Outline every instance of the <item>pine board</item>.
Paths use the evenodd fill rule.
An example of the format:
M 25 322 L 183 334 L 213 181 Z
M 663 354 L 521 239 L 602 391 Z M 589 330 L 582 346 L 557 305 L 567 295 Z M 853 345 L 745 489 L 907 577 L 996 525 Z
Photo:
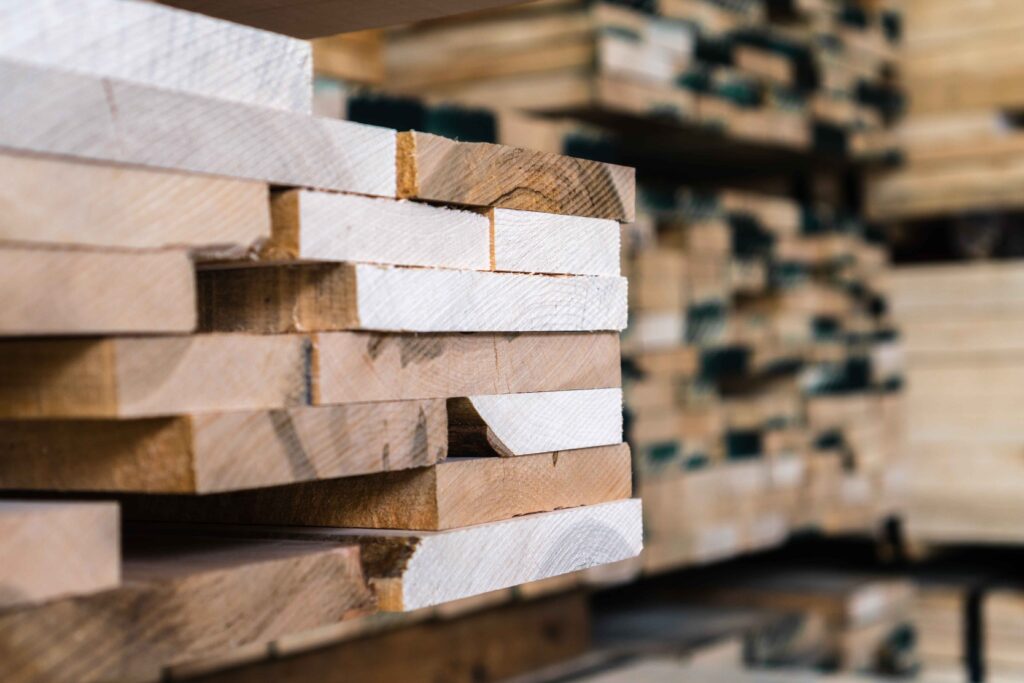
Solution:
M 614 277 L 560 277 L 518 274 L 386 267 L 364 264 L 304 264 L 281 266 L 260 266 L 202 270 L 198 275 L 200 326 L 205 331 L 271 333 L 357 329 L 402 332 L 535 332 L 621 330 L 626 326 L 626 280 Z
M 213 496 L 131 497 L 123 505 L 126 519 L 169 522 L 423 530 L 446 530 L 498 521 L 529 514 L 626 499 L 632 493 L 629 447 L 622 445 L 541 454 L 512 459 L 486 457 L 476 458 L 454 457 L 430 467 L 350 478 L 314 482 Z
M 560 215 L 498 208 L 490 211 L 493 261 L 492 270 L 514 272 L 615 276 L 620 275 L 620 226 L 615 220 Z
M 17 60 L 43 67 L 70 70 L 94 76 L 114 78 L 309 115 L 312 101 L 312 53 L 307 42 L 137 0 L 39 0 L 31 3 L 7 2 L 0 6 L 0 58 Z
M 447 449 L 445 405 L 441 399 L 318 407 L 303 407 L 266 411 L 217 412 L 162 418 L 123 420 L 52 420 L 0 421 L 0 488 L 30 490 L 116 491 L 126 492 L 204 494 L 429 466 L 444 459 Z
M 392 130 L 332 119 L 312 118 L 306 115 L 146 86 L 126 81 L 53 70 L 9 60 L 0 60 L 0 80 L 7 94 L 0 102 L 0 148 L 254 180 L 285 186 L 297 186 L 383 196 L 396 196 L 396 133 Z
M 186 251 L 177 250 L 143 253 L 111 252 L 2 246 L 0 250 L 0 299 L 5 303 L 0 310 L 0 335 L 69 335 L 191 332 L 196 327 L 195 282 L 193 264 Z
M 0 565 L 0 610 L 72 595 L 84 595 L 116 587 L 120 581 L 120 514 L 116 504 L 101 502 L 32 502 L 0 501 L 0 555 L 4 558 Z

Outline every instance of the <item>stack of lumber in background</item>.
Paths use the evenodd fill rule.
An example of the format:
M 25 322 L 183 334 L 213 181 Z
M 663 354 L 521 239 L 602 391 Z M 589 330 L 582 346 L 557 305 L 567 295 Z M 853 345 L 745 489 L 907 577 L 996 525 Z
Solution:
M 902 169 L 882 174 L 874 180 L 869 205 L 875 215 L 905 221 L 928 219 L 965 211 L 1020 210 L 1024 201 L 1024 135 L 1020 128 L 1020 113 L 1024 103 L 1024 57 L 1020 51 L 1019 34 L 1024 25 L 1024 5 L 1013 0 L 992 0 L 985 2 L 965 2 L 961 0 L 905 0 L 905 49 L 902 69 L 910 101 L 909 114 L 896 133 L 906 164 Z
M 0 677 L 4 680 L 154 680 L 164 668 L 259 648 L 369 612 L 414 610 L 635 556 L 641 549 L 640 504 L 631 497 L 630 453 L 622 438 L 619 332 L 627 321 L 627 294 L 619 263 L 620 223 L 633 219 L 634 188 L 631 168 L 313 117 L 309 43 L 154 4 L 115 0 L 52 0 L 2 9 L 0 165 L 4 219 L 0 234 L 0 490 Z

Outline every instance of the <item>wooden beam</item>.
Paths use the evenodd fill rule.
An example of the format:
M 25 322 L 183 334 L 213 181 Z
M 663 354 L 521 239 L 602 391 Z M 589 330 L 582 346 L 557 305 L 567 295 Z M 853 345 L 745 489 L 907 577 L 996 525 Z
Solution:
M 484 143 L 459 142 L 426 133 L 409 132 L 398 134 L 399 196 L 446 203 L 528 210 L 549 213 L 611 219 L 626 222 L 632 221 L 635 214 L 634 170 L 630 168 L 553 154 Z
M 365 264 L 301 264 L 282 266 L 258 266 L 203 270 L 198 275 L 200 327 L 207 331 L 269 333 L 357 329 L 391 331 L 432 332 L 532 332 L 622 330 L 626 324 L 626 279 L 615 277 L 560 277 L 450 270 L 384 267 Z
M 58 490 L 204 494 L 428 466 L 444 459 L 448 450 L 444 401 L 436 399 L 247 412 L 215 412 L 164 418 L 125 420 L 57 420 L 0 421 L 0 489 Z
M 59 340 L 3 341 L 0 346 L 0 418 L 113 418 L 170 416 L 188 413 L 268 410 L 313 404 L 322 405 L 376 401 L 441 398 L 482 394 L 618 387 L 621 381 L 618 338 L 615 333 L 522 335 L 385 335 L 366 333 L 324 333 L 311 338 L 303 335 L 210 335 Z
M 262 181 L 278 185 L 307 187 L 385 196 L 396 195 L 396 134 L 392 130 L 332 119 L 312 118 L 306 115 L 140 85 L 126 81 L 56 70 L 0 59 L 0 79 L 9 95 L 0 101 L 0 147 L 24 151 Z
M 368 401 L 442 397 L 446 398 L 490 394 L 619 387 L 621 375 L 618 334 L 612 333 L 565 333 L 510 335 L 405 335 L 361 333 L 326 333 L 316 335 L 318 386 L 317 402 L 322 404 Z
M 314 542 L 276 541 L 217 542 L 162 538 L 127 552 L 123 587 L 81 598 L 52 601 L 39 607 L 0 612 L 0 678 L 11 682 L 32 681 L 81 682 L 119 680 L 155 680 L 163 666 L 224 653 L 253 643 L 269 642 L 288 634 L 327 625 L 372 610 L 373 598 L 364 581 L 358 547 Z
M 528 514 L 626 499 L 631 495 L 631 471 L 629 447 L 624 444 L 612 446 L 541 454 L 516 458 L 450 458 L 431 467 L 327 481 L 320 481 L 213 496 L 131 497 L 124 501 L 125 518 L 144 521 L 426 530 L 444 530 L 504 520 Z
M 5 216 L 0 228 L 0 240 L 51 245 L 150 249 L 168 247 L 188 248 L 198 257 L 242 257 L 271 235 L 268 185 L 260 183 L 24 155 L 0 154 L 0 211 Z
M 499 271 L 538 273 L 618 276 L 620 272 L 620 226 L 615 220 L 571 216 L 499 208 L 490 210 L 493 261 L 492 269 Z
M 164 3 L 243 24 L 301 38 L 313 38 L 366 29 L 384 27 L 514 4 L 523 0 L 435 0 L 428 4 L 412 0 L 387 0 L 383 2 L 366 0 L 288 0 L 284 2 L 272 0 L 160 0 Z
M 48 68 L 70 70 L 94 76 L 116 78 L 174 90 L 307 114 L 312 110 L 312 57 L 309 43 L 146 2 L 95 0 L 45 0 L 31 4 L 11 3 L 0 9 L 0 56 Z
M 120 580 L 120 516 L 117 504 L 102 502 L 36 502 L 0 501 L 0 554 L 4 559 L 0 564 L 0 610 L 74 595 L 83 595 L 116 587 Z
M 274 196 L 272 204 L 274 236 L 261 252 L 262 258 L 275 259 L 359 262 L 472 270 L 490 270 L 489 224 L 486 217 L 477 212 L 411 202 L 352 195 L 301 190 L 291 190 Z
M 453 452 L 460 455 L 489 455 L 493 452 L 505 457 L 616 444 L 622 440 L 622 390 L 617 388 L 509 394 L 448 399 L 449 433 Z
M 187 253 L 181 250 L 143 253 L 111 252 L 1 246 L 0 251 L 0 299 L 5 303 L 0 309 L 0 335 L 64 335 L 191 332 L 196 326 L 195 283 L 193 265 Z

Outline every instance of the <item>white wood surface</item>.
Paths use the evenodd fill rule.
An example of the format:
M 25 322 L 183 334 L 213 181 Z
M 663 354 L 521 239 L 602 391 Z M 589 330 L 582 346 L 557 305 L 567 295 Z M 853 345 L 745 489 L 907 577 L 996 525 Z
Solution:
M 97 76 L 118 78 L 181 91 L 308 114 L 312 105 L 312 57 L 310 43 L 193 13 L 135 0 L 0 0 L 0 57 Z
M 58 71 L 0 58 L 0 82 L 5 94 L 0 100 L 0 148 L 50 154 L 263 181 L 283 186 L 298 186 L 384 196 L 396 195 L 396 134 L 393 130 L 188 94 L 118 80 Z
M 494 246 L 494 269 L 499 271 L 614 276 L 620 274 L 620 226 L 615 220 L 571 216 L 498 208 L 491 211 Z

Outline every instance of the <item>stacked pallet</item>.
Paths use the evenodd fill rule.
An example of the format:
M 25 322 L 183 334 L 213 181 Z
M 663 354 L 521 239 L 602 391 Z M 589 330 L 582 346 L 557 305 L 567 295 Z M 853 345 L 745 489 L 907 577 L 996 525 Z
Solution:
M 645 233 L 634 226 L 628 241 L 631 319 L 623 340 L 628 436 L 634 450 L 637 488 L 645 500 L 646 566 L 652 571 L 721 558 L 782 543 L 795 529 L 816 528 L 832 533 L 870 531 L 893 510 L 897 416 L 891 406 L 898 401 L 901 371 L 900 353 L 885 312 L 884 250 L 858 234 L 856 225 L 821 211 L 805 212 L 793 200 L 739 191 L 705 194 L 681 190 L 668 199 L 662 196 Z
M 892 13 L 820 2 L 768 11 L 767 4 L 754 1 L 721 3 L 710 0 L 665 0 L 655 3 L 534 2 L 516 11 L 506 10 L 456 22 L 421 24 L 391 32 L 387 39 L 388 90 L 474 105 L 599 118 L 650 117 L 718 132 L 730 138 L 781 148 L 875 155 L 884 152 L 883 125 L 899 104 L 890 88 L 895 36 L 884 29 Z
M 630 452 L 622 440 L 619 332 L 626 324 L 626 282 L 619 272 L 619 224 L 633 218 L 632 169 L 496 145 L 479 145 L 310 116 L 312 74 L 309 44 L 155 4 L 122 0 L 51 0 L 0 11 L 5 40 L 0 70 L 5 91 L 0 132 L 4 220 L 0 233 L 0 490 L 0 555 L 11 559 L 0 570 L 0 678 L 17 680 L 153 680 L 166 668 L 255 648 L 372 611 L 409 611 L 636 556 L 641 548 L 640 505 L 631 496 Z

